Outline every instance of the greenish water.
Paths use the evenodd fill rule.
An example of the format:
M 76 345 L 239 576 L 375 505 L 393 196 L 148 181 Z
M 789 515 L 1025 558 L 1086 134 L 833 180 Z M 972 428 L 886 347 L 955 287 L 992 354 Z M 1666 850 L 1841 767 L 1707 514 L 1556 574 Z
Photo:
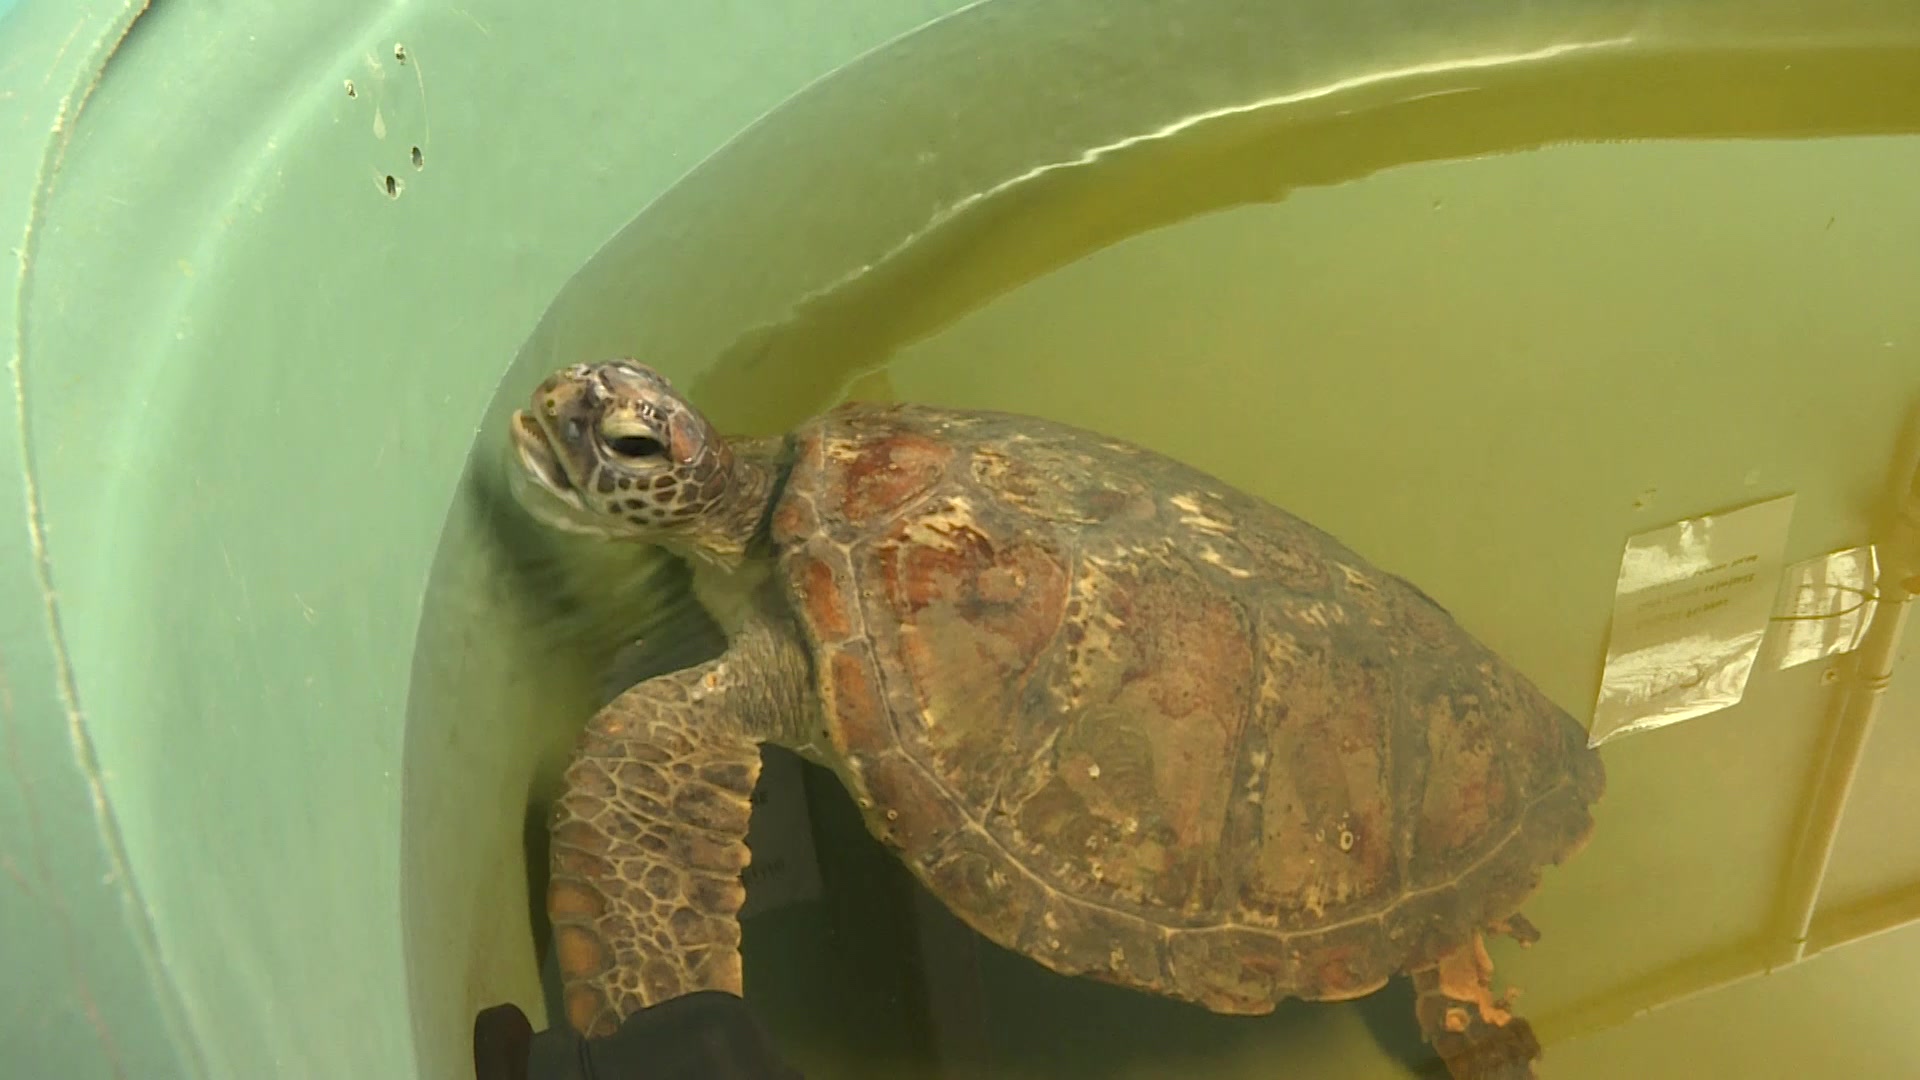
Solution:
M 695 400 L 733 430 L 776 431 L 843 396 L 1024 412 L 1091 428 L 1166 452 L 1305 517 L 1431 594 L 1577 718 L 1591 712 L 1624 537 L 1674 520 L 1789 491 L 1798 497 L 1789 560 L 1861 543 L 1873 533 L 1880 484 L 1920 390 L 1919 100 L 1862 94 L 1847 113 L 1848 88 L 1896 86 L 1918 56 L 1790 57 L 1772 84 L 1712 67 L 1595 72 L 1558 83 L 1444 88 L 1401 106 L 1299 126 L 1258 114 L 1138 148 L 981 204 L 741 353 L 686 371 Z M 1527 912 L 1545 936 L 1532 950 L 1493 946 L 1499 972 L 1548 1046 L 1543 1076 L 1896 1075 L 1920 1068 L 1901 975 L 1920 955 L 1912 929 L 1703 997 L 1687 995 L 1759 972 L 1780 920 L 1779 894 L 1835 690 L 1821 665 L 1757 675 L 1740 707 L 1606 747 L 1609 786 L 1589 848 L 1548 876 Z M 746 921 L 748 996 L 808 1076 L 1405 1077 L 1430 1069 L 1403 981 L 1357 1003 L 1284 1005 L 1270 1018 L 1232 1018 L 1048 972 L 967 932 L 872 841 L 830 776 L 810 772 L 807 787 L 823 895 Z M 487 686 L 474 738 L 518 739 L 528 748 L 485 849 L 507 860 L 528 837 L 533 885 L 500 903 L 479 934 L 525 952 L 475 983 L 523 981 L 540 929 L 538 829 L 497 829 L 551 796 L 554 773 L 650 580 L 621 553 L 545 545 L 504 509 L 494 521 L 524 553 L 508 573 L 474 559 L 426 616 L 456 666 L 423 664 L 416 709 L 470 708 Z M 1912 725 L 1881 725 L 1829 869 L 1822 911 L 1891 927 L 1920 876 L 1904 779 L 1920 761 Z M 1885 708 L 1893 716 L 1920 707 L 1910 656 Z M 1567 139 L 1525 139 L 1541 116 L 1579 116 Z M 475 619 L 512 619 L 514 634 L 474 637 Z M 616 559 L 626 600 L 596 587 Z M 681 640 L 693 652 L 718 644 L 702 631 Z
M 1328 528 L 1382 565 L 1409 576 L 1579 718 L 1590 715 L 1623 537 L 1666 521 L 1791 491 L 1801 499 L 1789 558 L 1809 557 L 1867 537 L 1865 484 L 1879 479 L 1920 381 L 1920 328 L 1912 304 L 1920 210 L 1902 178 L 1920 174 L 1920 139 L 1895 137 L 1746 143 L 1668 142 L 1582 146 L 1392 170 L 1349 185 L 1297 192 L 1281 203 L 1229 209 L 1134 237 L 1004 295 L 896 355 L 871 395 L 1041 414 L 1136 440 L 1202 467 Z M 1580 1032 L 1641 974 L 1720 949 L 1766 926 L 1801 783 L 1824 710 L 1815 670 L 1762 675 L 1740 708 L 1607 750 L 1612 782 L 1590 849 L 1549 876 L 1530 911 L 1547 936 L 1533 952 L 1497 956 L 1547 1037 Z M 1117 1055 L 1137 1076 L 1205 1060 L 1208 1075 L 1253 1076 L 1269 1060 L 1322 1063 L 1304 1075 L 1399 1075 L 1366 1040 L 1394 1020 L 1383 1004 L 1313 1007 L 1310 1029 L 1163 1013 L 996 962 L 985 1029 L 1036 1058 L 1034 1075 L 1118 1075 L 1125 1070 L 1070 1073 L 1094 1047 Z M 1913 881 L 1920 863 L 1866 826 L 1831 880 Z M 1898 783 L 1885 773 L 1859 796 L 1893 799 Z

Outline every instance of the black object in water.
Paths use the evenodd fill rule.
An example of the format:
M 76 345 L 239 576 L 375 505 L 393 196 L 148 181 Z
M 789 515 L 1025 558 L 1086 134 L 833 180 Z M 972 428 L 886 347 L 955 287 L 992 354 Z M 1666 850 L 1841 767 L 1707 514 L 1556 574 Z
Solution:
M 781 1062 L 766 1030 L 741 998 L 723 992 L 707 991 L 672 999 L 632 1015 L 613 1035 L 585 1039 L 561 1026 L 536 1034 L 522 1010 L 509 1003 L 486 1008 L 475 1016 L 473 1039 L 476 1080 L 804 1080 L 802 1074 Z

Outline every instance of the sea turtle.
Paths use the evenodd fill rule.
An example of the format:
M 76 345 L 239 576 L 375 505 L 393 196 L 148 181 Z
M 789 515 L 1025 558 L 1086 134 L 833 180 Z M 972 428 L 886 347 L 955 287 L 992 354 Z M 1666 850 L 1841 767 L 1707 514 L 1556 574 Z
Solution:
M 1419 1024 L 1456 1077 L 1530 1076 L 1539 1045 L 1492 993 L 1484 932 L 1532 933 L 1516 912 L 1542 873 L 1584 844 L 1605 775 L 1580 726 L 1412 585 L 1373 566 L 1329 535 L 1204 473 L 1132 444 L 1034 417 L 897 404 L 843 404 L 780 438 L 726 439 L 656 371 L 629 358 L 569 366 L 543 381 L 510 425 L 522 503 L 553 526 L 662 546 L 694 567 L 697 594 L 729 634 L 717 660 L 640 682 L 591 718 L 569 766 L 553 821 L 549 905 L 570 1024 L 597 1035 L 646 1005 L 704 989 L 742 993 L 739 922 L 747 826 L 762 742 L 788 747 L 836 773 L 874 833 L 959 917 L 989 939 L 1047 966 L 1237 1014 L 1265 1014 L 1283 999 L 1347 1000 L 1413 974 Z

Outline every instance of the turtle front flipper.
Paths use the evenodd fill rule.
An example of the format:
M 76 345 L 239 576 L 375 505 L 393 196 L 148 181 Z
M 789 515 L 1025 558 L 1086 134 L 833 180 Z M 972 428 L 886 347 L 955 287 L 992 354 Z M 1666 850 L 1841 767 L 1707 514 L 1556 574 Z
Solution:
M 805 662 L 788 638 L 763 625 L 736 637 L 729 653 L 712 662 L 648 680 L 622 694 L 593 717 L 576 748 L 552 822 L 551 881 L 547 899 L 568 1021 L 590 1037 L 610 1034 L 631 1014 L 662 1001 L 705 990 L 743 994 L 738 915 L 745 896 L 740 874 L 747 865 L 750 799 L 761 765 L 759 743 L 803 705 Z
M 1509 1012 L 1506 1002 L 1493 997 L 1491 963 L 1480 935 L 1475 934 L 1470 943 L 1445 953 L 1435 964 L 1412 972 L 1417 996 L 1416 1009 L 1423 1036 L 1442 1059 L 1452 1080 L 1536 1080 L 1532 1064 L 1542 1050 L 1527 1021 Z

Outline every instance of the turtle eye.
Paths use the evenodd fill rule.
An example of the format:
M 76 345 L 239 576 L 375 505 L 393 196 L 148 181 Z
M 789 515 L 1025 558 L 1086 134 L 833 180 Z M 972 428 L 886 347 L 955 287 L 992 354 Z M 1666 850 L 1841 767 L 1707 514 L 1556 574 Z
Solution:
M 607 435 L 604 439 L 607 449 L 619 457 L 630 459 L 641 459 L 662 456 L 665 451 L 664 445 L 658 440 L 650 436 L 633 434 Z

